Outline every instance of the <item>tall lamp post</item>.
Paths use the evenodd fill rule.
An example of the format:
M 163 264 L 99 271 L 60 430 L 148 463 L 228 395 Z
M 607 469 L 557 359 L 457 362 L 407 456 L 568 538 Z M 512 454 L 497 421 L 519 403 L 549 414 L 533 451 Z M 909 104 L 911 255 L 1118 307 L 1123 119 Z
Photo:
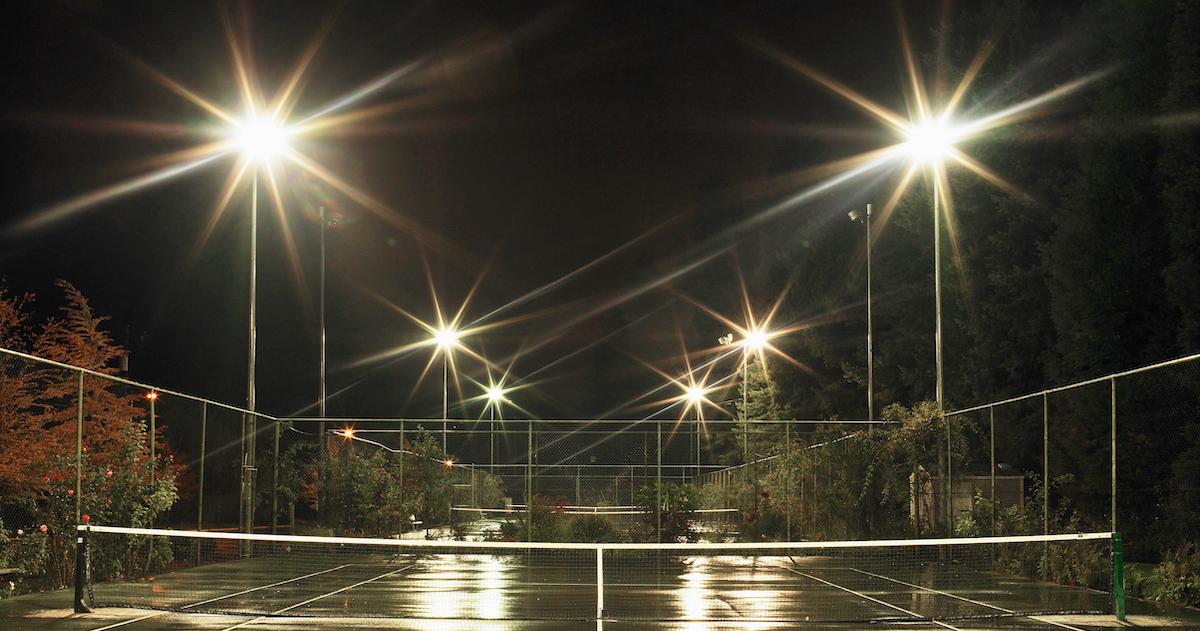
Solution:
M 865 228 L 866 250 L 866 314 L 867 324 L 866 343 L 867 365 L 867 389 L 868 421 L 874 421 L 873 404 L 874 400 L 873 389 L 873 342 L 871 280 L 871 236 L 870 221 L 872 213 L 872 206 L 868 203 L 866 207 L 865 215 L 860 215 L 857 209 L 849 211 L 848 215 L 851 221 L 863 224 Z
M 693 419 L 696 448 L 695 455 L 696 475 L 694 482 L 700 478 L 702 463 L 701 429 L 702 407 L 706 400 L 708 391 L 703 385 L 691 385 L 686 390 L 685 395 L 686 406 L 694 410 L 693 415 Z
M 907 130 L 905 147 L 913 165 L 923 166 L 931 171 L 933 184 L 933 205 L 934 271 L 935 297 L 935 396 L 939 416 L 945 421 L 943 365 L 943 344 L 940 246 L 941 238 L 941 205 L 941 178 L 944 174 L 943 159 L 953 152 L 955 142 L 961 138 L 963 131 L 952 128 L 945 114 L 926 118 Z M 946 511 L 948 532 L 953 532 L 952 463 L 950 455 L 952 439 L 949 425 L 946 421 Z
M 505 398 L 506 391 L 502 386 L 498 385 L 488 386 L 486 392 L 487 402 L 487 406 L 489 410 L 490 423 L 489 442 L 489 473 L 494 474 L 495 452 L 495 426 L 496 412 L 506 399 Z
M 233 126 L 230 134 L 234 143 L 248 167 L 254 169 L 251 190 L 251 207 L 248 334 L 248 360 L 247 413 L 244 417 L 241 444 L 242 448 L 241 519 L 243 532 L 250 533 L 253 527 L 257 418 L 255 414 L 256 406 L 256 361 L 257 329 L 256 325 L 257 275 L 258 170 L 278 157 L 288 149 L 290 131 L 273 117 L 260 116 L 252 111 L 242 120 Z M 276 437 L 280 429 L 276 426 Z
M 433 337 L 438 352 L 442 354 L 443 377 L 442 382 L 442 438 L 443 454 L 448 454 L 448 366 L 450 359 L 450 354 L 459 344 L 459 332 L 451 327 L 445 327 L 435 331 Z

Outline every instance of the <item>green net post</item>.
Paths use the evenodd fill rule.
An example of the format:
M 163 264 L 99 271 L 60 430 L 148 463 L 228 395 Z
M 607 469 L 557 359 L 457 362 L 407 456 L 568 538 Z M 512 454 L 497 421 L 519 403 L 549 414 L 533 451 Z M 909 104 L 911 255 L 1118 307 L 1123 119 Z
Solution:
M 1122 537 L 1119 532 L 1113 532 L 1112 537 L 1113 586 L 1113 600 L 1114 612 L 1118 620 L 1124 622 L 1126 618 L 1126 607 L 1124 589 L 1123 554 L 1123 546 Z

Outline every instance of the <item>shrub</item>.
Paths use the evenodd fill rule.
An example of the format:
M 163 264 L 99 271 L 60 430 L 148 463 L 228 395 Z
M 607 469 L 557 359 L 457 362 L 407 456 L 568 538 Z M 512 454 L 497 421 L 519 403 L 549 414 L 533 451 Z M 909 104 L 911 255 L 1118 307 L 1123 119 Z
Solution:
M 1192 542 L 1165 552 L 1162 561 L 1154 570 L 1154 574 L 1159 584 L 1159 592 L 1155 599 L 1193 607 L 1200 606 L 1200 545 Z

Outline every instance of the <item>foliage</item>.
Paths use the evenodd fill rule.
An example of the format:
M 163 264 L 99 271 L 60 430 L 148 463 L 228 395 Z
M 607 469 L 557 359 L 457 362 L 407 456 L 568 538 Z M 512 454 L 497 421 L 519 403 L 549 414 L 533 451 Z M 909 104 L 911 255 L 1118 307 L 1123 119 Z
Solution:
M 1200 606 L 1200 544 L 1188 543 L 1177 548 L 1167 551 L 1159 565 L 1155 568 L 1154 573 L 1160 588 L 1155 599 L 1193 607 Z
M 83 378 L 83 423 L 79 460 L 75 454 L 80 381 L 78 374 L 32 362 L 13 362 L 0 375 L 0 493 L 10 514 L 2 553 L 24 570 L 26 588 L 62 586 L 69 583 L 73 574 L 77 506 L 89 523 L 149 528 L 177 499 L 175 481 L 181 468 L 157 425 L 153 461 L 142 396 L 120 391 L 114 382 L 96 377 Z M 6 346 L 106 374 L 117 374 L 119 360 L 126 354 L 101 327 L 107 318 L 96 315 L 83 295 L 69 283 L 58 283 L 66 299 L 60 316 L 38 323 L 31 315 L 32 296 L 10 297 L 0 289 L 0 338 Z M 170 551 L 160 548 L 126 546 L 118 550 L 100 546 L 93 555 L 93 568 L 101 576 L 131 576 L 167 562 Z
M 694 487 L 690 485 L 663 483 L 643 486 L 636 494 L 636 503 L 643 511 L 644 528 L 660 542 L 694 542 L 698 539 L 694 526 L 698 504 L 698 496 Z

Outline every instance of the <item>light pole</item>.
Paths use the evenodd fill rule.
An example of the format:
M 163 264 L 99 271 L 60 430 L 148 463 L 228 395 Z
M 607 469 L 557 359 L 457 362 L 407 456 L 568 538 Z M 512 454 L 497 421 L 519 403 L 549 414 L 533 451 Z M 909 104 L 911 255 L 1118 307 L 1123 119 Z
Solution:
M 489 446 L 489 473 L 494 474 L 495 448 L 495 423 L 496 411 L 505 400 L 505 389 L 499 385 L 488 386 L 486 393 L 490 419 Z
M 866 311 L 867 327 L 866 342 L 867 364 L 867 387 L 868 421 L 874 421 L 873 410 L 873 341 L 871 281 L 871 236 L 870 221 L 872 213 L 872 205 L 867 203 L 865 215 L 860 215 L 857 209 L 849 211 L 848 215 L 851 221 L 862 223 L 865 228 L 866 250 Z
M 695 453 L 696 459 L 696 477 L 694 481 L 698 480 L 701 475 L 701 460 L 702 456 L 701 439 L 701 429 L 702 407 L 707 397 L 708 390 L 703 385 L 692 385 L 687 388 L 685 394 L 685 400 L 688 407 L 693 409 L 693 420 L 695 431 L 696 449 Z
M 962 131 L 952 128 L 945 115 L 923 119 L 907 131 L 906 149 L 914 164 L 926 166 L 932 173 L 935 305 L 935 394 L 937 410 L 940 418 L 946 426 L 946 468 L 945 475 L 947 532 L 953 533 L 952 466 L 952 437 L 949 424 L 945 418 L 943 367 L 943 347 L 940 246 L 941 182 L 944 172 L 943 159 L 952 153 L 955 142 L 962 137 Z
M 451 327 L 443 327 L 434 332 L 433 339 L 438 351 L 442 354 L 443 364 L 442 395 L 442 422 L 443 454 L 448 454 L 448 366 L 450 359 L 449 355 L 459 344 L 459 332 Z
M 927 167 L 933 172 L 933 228 L 934 250 L 935 314 L 935 397 L 939 413 L 944 412 L 943 353 L 942 346 L 942 318 L 940 246 L 940 218 L 941 176 L 944 172 L 942 160 L 951 153 L 962 132 L 953 129 L 944 116 L 927 118 L 909 129 L 906 134 L 905 148 L 913 163 Z
M 319 296 L 318 303 L 319 337 L 319 418 L 318 429 L 320 473 L 317 494 L 318 510 L 322 518 L 325 514 L 325 494 L 326 469 L 328 453 L 325 420 L 327 413 L 327 347 L 325 314 L 326 300 L 326 210 L 324 205 L 319 205 L 319 236 Z
M 248 360 L 247 413 L 244 417 L 241 442 L 242 450 L 241 519 L 243 532 L 250 533 L 253 527 L 257 418 L 255 414 L 256 406 L 256 360 L 257 330 L 256 326 L 257 270 L 258 169 L 276 159 L 288 149 L 289 130 L 272 117 L 260 116 L 252 111 L 246 117 L 231 128 L 230 135 L 234 145 L 249 168 L 254 168 L 251 189 L 251 206 L 248 335 Z M 278 443 L 279 427 L 277 423 L 275 428 L 276 446 Z

